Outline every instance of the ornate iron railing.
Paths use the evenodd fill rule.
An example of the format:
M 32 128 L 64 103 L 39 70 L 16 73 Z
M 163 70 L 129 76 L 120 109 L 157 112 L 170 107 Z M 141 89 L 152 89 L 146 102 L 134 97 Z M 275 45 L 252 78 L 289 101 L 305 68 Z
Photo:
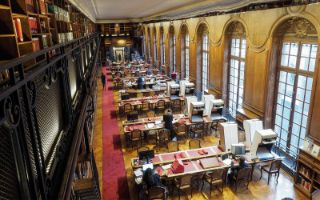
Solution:
M 38 52 L 14 60 L 6 63 L 0 63 L 0 187 L 0 196 L 6 199 L 68 199 L 72 188 L 72 181 L 79 151 L 90 151 L 90 149 L 81 149 L 80 144 L 85 138 L 85 124 L 91 124 L 94 107 L 97 70 L 98 70 L 97 62 L 100 43 L 99 34 L 94 34 L 67 43 L 54 46 Z

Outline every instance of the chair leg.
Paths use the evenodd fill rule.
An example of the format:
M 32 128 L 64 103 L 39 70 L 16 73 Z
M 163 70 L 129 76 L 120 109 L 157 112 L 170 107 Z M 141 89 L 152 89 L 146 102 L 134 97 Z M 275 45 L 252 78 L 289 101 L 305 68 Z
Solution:
M 279 176 L 280 172 L 278 172 L 277 175 L 276 182 L 278 183 Z
M 210 182 L 210 197 L 211 197 L 212 185 Z
M 258 180 L 261 180 L 262 176 L 262 172 L 263 170 L 261 166 L 260 171 L 260 179 Z
M 268 176 L 268 186 L 269 184 L 271 173 L 269 173 Z

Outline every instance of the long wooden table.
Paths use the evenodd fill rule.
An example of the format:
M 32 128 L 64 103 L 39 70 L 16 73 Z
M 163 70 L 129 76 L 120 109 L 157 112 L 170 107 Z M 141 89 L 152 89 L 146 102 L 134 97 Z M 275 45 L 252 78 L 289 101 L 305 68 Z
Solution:
M 160 129 L 164 128 L 164 125 L 163 116 L 155 116 L 157 117 L 145 118 L 140 118 L 137 120 L 132 122 L 130 121 L 124 121 L 122 122 L 123 128 L 125 134 L 129 133 L 133 130 L 138 129 L 142 131 L 148 131 Z M 189 117 L 184 115 L 185 114 L 174 114 L 173 117 L 173 124 L 178 123 L 183 123 L 187 126 L 189 126 L 193 124 Z M 212 118 L 208 116 L 204 116 L 203 119 L 203 123 L 208 124 L 214 121 Z
M 186 160 L 193 160 L 198 159 L 211 157 L 215 157 L 221 155 L 223 152 L 217 147 L 219 146 L 213 146 L 211 147 L 207 147 L 196 149 L 179 151 L 175 152 L 159 154 L 156 154 L 154 158 L 152 160 L 153 165 L 161 165 L 168 164 L 172 163 L 175 159 Z M 144 162 L 139 160 L 139 158 L 132 158 L 131 161 L 132 168 L 141 168 L 143 164 L 146 164 Z M 202 152 L 206 150 L 206 153 Z
M 216 145 L 211 147 L 207 147 L 196 149 L 180 151 L 170 153 L 156 154 L 152 161 L 151 161 L 155 167 L 155 171 L 163 178 L 173 178 L 184 175 L 189 174 L 194 174 L 201 173 L 218 169 L 223 168 L 230 168 L 231 166 L 224 163 L 218 157 L 222 154 L 226 153 L 230 154 L 230 152 L 222 152 Z M 182 160 L 184 167 L 184 173 L 173 173 L 171 168 L 167 169 L 162 169 L 163 165 L 171 164 L 177 159 Z M 250 159 L 247 155 L 245 156 L 247 164 L 251 165 L 252 169 L 251 174 L 251 178 L 252 180 L 253 171 L 256 164 L 261 163 L 270 162 L 276 159 L 279 159 L 280 157 L 274 154 L 274 158 L 269 160 Z M 206 158 L 210 158 L 212 157 L 217 157 L 218 161 L 218 165 L 211 168 L 205 168 L 200 164 L 200 160 Z M 131 163 L 133 170 L 141 168 L 145 163 L 137 158 L 132 158 Z M 238 160 L 233 160 L 234 166 L 236 166 L 239 164 Z
M 133 106 L 137 106 L 140 105 L 145 102 L 151 103 L 155 103 L 159 101 L 159 100 L 163 100 L 167 103 L 170 102 L 170 97 L 166 96 L 150 96 L 148 97 L 143 97 L 131 98 L 127 100 L 121 100 L 119 103 L 119 109 L 125 105 L 123 104 L 129 103 Z

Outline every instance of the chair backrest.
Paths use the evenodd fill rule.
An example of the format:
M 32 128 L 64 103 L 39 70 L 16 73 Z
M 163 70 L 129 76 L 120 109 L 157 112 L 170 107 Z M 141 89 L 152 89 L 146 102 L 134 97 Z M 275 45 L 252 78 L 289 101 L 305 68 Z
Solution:
M 156 104 L 157 107 L 160 108 L 164 108 L 165 106 L 165 101 L 163 100 L 158 100 Z
M 214 179 L 215 180 L 221 180 L 225 179 L 223 177 L 225 170 L 224 168 L 220 168 L 222 169 L 217 169 L 213 171 L 210 175 L 210 176 L 213 182 Z
M 158 139 L 161 140 L 169 140 L 169 130 L 167 129 L 161 129 L 158 133 Z
M 177 123 L 176 125 L 175 123 L 174 129 L 176 133 L 180 133 L 185 132 L 186 133 L 187 132 L 186 129 L 186 125 L 184 124 Z
M 282 160 L 281 159 L 277 159 L 273 161 L 272 161 L 270 169 L 270 171 L 279 171 L 281 166 Z
M 191 130 L 195 132 L 195 131 L 199 132 L 200 131 L 204 131 L 204 123 L 200 122 L 202 123 L 196 123 L 191 125 Z
M 192 176 L 193 175 L 188 174 L 186 175 L 185 175 L 181 177 L 180 177 L 179 181 L 179 185 L 180 187 L 187 186 L 191 186 Z
M 132 105 L 129 103 L 125 103 L 124 106 L 124 111 L 125 113 L 133 111 L 132 110 Z
M 200 148 L 200 140 L 198 139 L 191 139 L 189 142 L 189 149 L 193 149 Z
M 250 167 L 246 167 L 241 169 L 240 169 L 237 174 L 237 181 L 240 180 L 250 180 L 251 170 L 251 168 Z
M 153 111 L 148 111 L 146 115 L 147 115 L 148 118 L 155 117 L 155 112 Z
M 154 186 L 156 187 L 152 187 L 148 189 L 148 199 L 151 200 L 162 200 L 166 199 L 166 195 L 165 191 L 166 192 L 165 188 L 158 186 Z
M 135 129 L 132 131 L 131 132 L 131 139 L 140 139 L 141 137 L 141 130 Z
M 168 146 L 168 150 L 169 152 L 173 152 L 178 151 L 178 143 L 175 141 L 171 141 L 166 145 Z
M 144 110 L 148 110 L 149 108 L 149 103 L 146 101 L 142 103 L 141 108 Z

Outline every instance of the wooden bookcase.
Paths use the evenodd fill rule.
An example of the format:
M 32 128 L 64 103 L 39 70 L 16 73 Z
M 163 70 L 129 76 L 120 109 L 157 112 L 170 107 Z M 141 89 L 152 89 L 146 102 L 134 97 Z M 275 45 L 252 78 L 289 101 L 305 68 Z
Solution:
M 55 44 L 67 42 L 86 35 L 95 32 L 95 25 L 84 15 L 66 0 L 0 0 L 0 62 L 6 62 L 12 59 L 20 57 L 49 47 Z M 32 63 L 34 64 L 46 58 L 39 58 Z
M 319 190 L 320 190 L 320 158 L 312 155 L 304 150 L 300 148 L 299 155 L 297 161 L 297 170 L 295 180 L 295 187 L 303 193 L 310 198 L 310 197 L 314 191 Z

